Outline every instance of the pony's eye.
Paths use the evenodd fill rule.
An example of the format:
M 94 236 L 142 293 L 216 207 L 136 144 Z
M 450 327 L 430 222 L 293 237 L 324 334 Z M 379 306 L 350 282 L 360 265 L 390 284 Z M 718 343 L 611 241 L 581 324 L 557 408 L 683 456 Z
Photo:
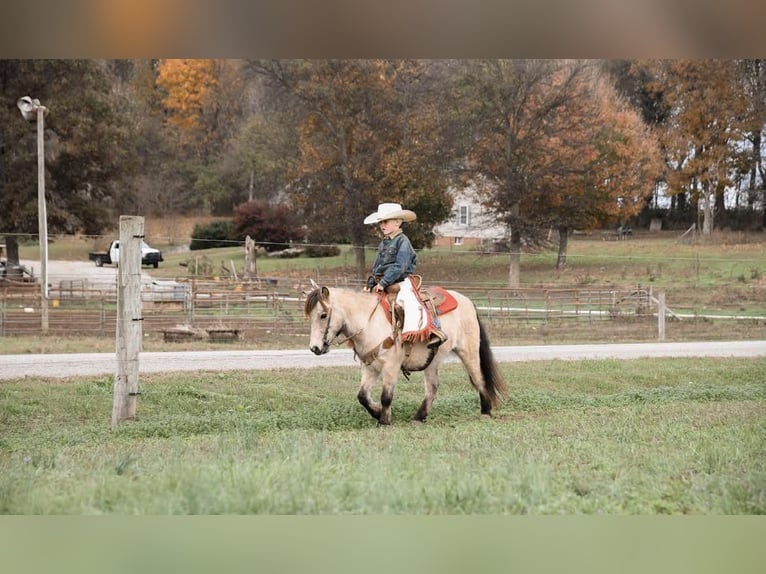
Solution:
M 320 319 L 323 319 L 321 320 L 327 319 L 328 315 L 328 313 L 324 312 L 323 311 L 320 315 Z

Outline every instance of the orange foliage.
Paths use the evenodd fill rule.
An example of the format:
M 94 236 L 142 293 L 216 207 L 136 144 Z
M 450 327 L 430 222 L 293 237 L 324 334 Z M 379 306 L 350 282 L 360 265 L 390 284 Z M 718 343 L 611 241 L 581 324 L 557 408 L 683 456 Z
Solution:
M 203 130 L 203 123 L 202 119 L 205 108 L 211 103 L 214 88 L 217 84 L 215 60 L 189 59 L 166 59 L 160 61 L 158 71 L 157 84 L 167 93 L 163 99 L 163 104 L 168 111 L 167 122 L 179 128 L 188 140 L 196 139 Z
M 523 203 L 527 208 L 545 212 L 549 224 L 571 228 L 591 228 L 606 221 L 625 219 L 640 212 L 646 197 L 650 196 L 662 170 L 657 143 L 637 113 L 619 98 L 611 84 L 594 70 L 577 78 L 576 82 L 569 86 L 572 96 L 556 115 L 548 119 L 546 130 L 552 135 L 542 139 L 543 152 L 538 167 L 541 174 L 537 193 L 529 194 Z

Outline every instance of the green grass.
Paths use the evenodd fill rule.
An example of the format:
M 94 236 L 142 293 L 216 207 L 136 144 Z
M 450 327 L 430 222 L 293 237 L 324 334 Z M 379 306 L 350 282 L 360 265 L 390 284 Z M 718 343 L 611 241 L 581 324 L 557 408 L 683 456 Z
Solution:
M 444 366 L 440 391 L 428 424 L 419 425 L 408 422 L 422 398 L 422 377 L 397 385 L 393 427 L 380 429 L 356 401 L 358 369 L 277 370 L 273 372 L 142 375 L 137 420 L 111 430 L 112 377 L 58 381 L 29 379 L 0 383 L 0 512 L 7 514 L 348 514 L 766 514 L 766 363 L 758 359 L 659 359 L 655 360 L 521 363 L 502 365 L 512 396 L 491 421 L 479 417 L 478 399 L 458 365 Z

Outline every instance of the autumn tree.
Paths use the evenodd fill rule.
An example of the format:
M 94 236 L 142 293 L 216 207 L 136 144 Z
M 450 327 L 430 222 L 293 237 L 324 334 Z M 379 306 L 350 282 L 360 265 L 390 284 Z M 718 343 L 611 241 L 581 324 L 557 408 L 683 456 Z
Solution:
M 484 191 L 485 205 L 510 228 L 509 286 L 519 286 L 522 237 L 533 235 L 547 216 L 544 209 L 538 209 L 533 198 L 539 196 L 550 166 L 550 143 L 553 137 L 565 143 L 569 135 L 561 131 L 560 115 L 571 101 L 579 97 L 578 88 L 587 68 L 586 63 L 574 62 L 519 60 L 484 60 L 464 62 L 459 89 L 463 98 L 462 112 L 470 139 L 465 171 L 479 181 L 487 181 Z
M 165 171 L 166 179 L 175 178 L 174 196 L 183 198 L 187 208 L 195 208 L 210 211 L 222 206 L 224 212 L 230 212 L 233 203 L 230 199 L 234 192 L 223 168 L 224 152 L 230 141 L 238 135 L 245 117 L 249 114 L 248 101 L 244 96 L 246 88 L 239 60 L 194 59 L 174 60 L 159 60 L 155 85 L 161 93 L 167 133 L 175 141 L 175 152 Z
M 620 97 L 639 113 L 644 123 L 652 133 L 651 140 L 658 144 L 656 135 L 669 117 L 669 110 L 665 104 L 663 91 L 651 86 L 652 73 L 641 60 L 606 60 L 601 62 L 601 68 L 611 79 Z M 644 212 L 653 209 L 661 209 L 661 198 L 665 183 L 663 174 L 655 181 L 655 185 L 648 196 L 644 205 Z
M 610 80 L 597 68 L 592 67 L 576 81 L 578 97 L 569 100 L 551 121 L 557 125 L 550 130 L 552 137 L 544 138 L 542 144 L 547 150 L 544 155 L 546 167 L 541 176 L 537 187 L 524 201 L 530 208 L 541 211 L 549 226 L 559 231 L 559 252 L 556 265 L 558 269 L 565 265 L 569 233 L 575 229 L 587 230 L 612 222 L 625 222 L 640 211 L 662 173 L 662 166 L 657 141 L 634 108 L 618 96 Z
M 80 232 L 95 234 L 114 223 L 113 202 L 120 191 L 121 185 L 137 166 L 128 142 L 133 138 L 133 127 L 122 114 L 126 104 L 122 95 L 114 91 L 115 79 L 106 62 L 90 60 L 0 60 L 0 196 L 1 200 L 0 235 L 5 235 L 9 262 L 18 263 L 18 238 L 37 233 L 37 183 L 36 130 L 22 119 L 15 103 L 20 96 L 29 95 L 40 100 L 50 111 L 45 123 L 46 198 L 49 230 L 52 234 Z
M 214 112 L 214 88 L 218 82 L 215 73 L 215 61 L 208 59 L 166 59 L 159 62 L 159 70 L 156 81 L 158 86 L 164 90 L 163 106 L 167 111 L 167 123 L 176 128 L 183 143 L 194 148 L 199 152 L 203 151 L 206 141 L 210 135 L 208 127 L 210 123 L 208 116 Z
M 397 201 L 418 212 L 419 224 L 407 232 L 422 246 L 427 239 L 427 230 L 448 217 L 451 207 L 443 168 L 448 160 L 448 154 L 438 152 L 439 134 L 437 100 L 426 98 L 428 81 L 427 71 L 422 63 L 406 61 L 348 60 L 291 61 L 252 61 L 250 70 L 268 80 L 270 86 L 298 103 L 302 112 L 297 117 L 299 154 L 292 182 L 291 196 L 314 234 L 319 231 L 323 236 L 341 233 L 355 246 L 357 276 L 362 277 L 367 273 L 364 246 L 370 239 L 369 231 L 362 221 L 382 201 Z
M 733 169 L 738 160 L 747 127 L 746 120 L 749 101 L 742 87 L 735 60 L 703 60 L 685 60 L 657 61 L 652 63 L 653 78 L 650 82 L 652 88 L 663 92 L 669 116 L 660 133 L 660 140 L 666 156 L 668 189 L 670 194 L 685 194 L 703 215 L 702 235 L 709 235 L 713 230 L 715 213 L 724 211 L 724 191 L 732 185 Z
M 764 147 L 764 129 L 766 129 L 766 60 L 760 59 L 751 59 L 738 62 L 742 81 L 742 89 L 748 100 L 748 106 L 745 124 L 745 136 L 749 149 L 744 149 L 744 156 L 740 171 L 742 179 L 747 181 L 747 192 L 746 205 L 749 210 L 754 211 L 760 189 L 760 197 L 762 214 L 761 226 L 766 228 L 766 163 L 763 158 Z

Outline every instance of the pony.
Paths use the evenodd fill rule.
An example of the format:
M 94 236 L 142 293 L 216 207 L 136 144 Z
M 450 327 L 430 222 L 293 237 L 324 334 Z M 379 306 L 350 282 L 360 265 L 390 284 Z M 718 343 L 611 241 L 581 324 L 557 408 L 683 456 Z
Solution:
M 481 416 L 492 417 L 492 408 L 509 395 L 493 355 L 488 337 L 471 300 L 457 291 L 443 290 L 454 298 L 455 308 L 439 317 L 441 329 L 449 338 L 437 348 L 429 348 L 426 341 L 403 342 L 393 329 L 390 315 L 384 308 L 383 297 L 372 293 L 325 286 L 317 286 L 306 295 L 304 311 L 311 324 L 309 348 L 316 356 L 328 353 L 332 344 L 349 343 L 361 365 L 361 382 L 357 396 L 359 402 L 380 425 L 391 425 L 394 391 L 400 370 L 407 377 L 413 371 L 424 371 L 425 396 L 412 421 L 426 422 L 439 386 L 438 369 L 450 352 L 454 352 L 462 362 L 472 384 L 479 394 Z M 382 379 L 380 402 L 372 401 L 372 387 Z

